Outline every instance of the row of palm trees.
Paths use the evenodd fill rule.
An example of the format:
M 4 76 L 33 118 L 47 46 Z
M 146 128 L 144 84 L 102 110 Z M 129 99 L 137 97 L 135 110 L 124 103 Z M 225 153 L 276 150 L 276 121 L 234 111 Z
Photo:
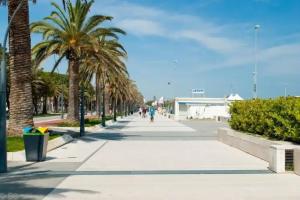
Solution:
M 59 57 L 53 68 L 53 72 L 65 58 L 68 62 L 68 120 L 79 121 L 79 94 L 80 88 L 84 88 L 94 80 L 96 87 L 96 101 L 98 114 L 102 113 L 102 118 L 105 118 L 105 106 L 99 104 L 105 105 L 108 98 L 111 102 L 115 116 L 117 112 L 123 112 L 128 113 L 134 106 L 143 102 L 143 98 L 138 90 L 136 85 L 129 77 L 125 63 L 127 53 L 119 40 L 119 36 L 126 33 L 118 28 L 104 26 L 103 23 L 112 20 L 111 16 L 96 15 L 88 16 L 94 1 L 88 0 L 84 1 L 80 0 L 65 0 L 61 7 L 56 3 L 52 2 L 53 10 L 50 15 L 46 17 L 42 20 L 29 25 L 29 15 L 28 0 L 25 0 L 25 2 L 12 24 L 10 32 L 9 47 L 10 47 L 9 58 L 10 90 L 10 111 L 9 134 L 20 134 L 23 127 L 33 124 L 33 106 L 32 95 L 34 91 L 32 86 L 33 78 L 32 70 L 39 67 L 43 61 L 51 56 L 55 55 Z M 30 42 L 30 32 L 42 35 L 43 39 L 31 49 Z M 9 15 L 11 15 L 18 5 L 21 0 L 8 0 Z M 103 111 L 99 111 L 102 106 Z

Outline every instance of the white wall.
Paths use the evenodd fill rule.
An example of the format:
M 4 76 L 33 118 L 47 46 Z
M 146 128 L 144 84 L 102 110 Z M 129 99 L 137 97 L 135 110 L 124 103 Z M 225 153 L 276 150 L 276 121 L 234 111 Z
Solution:
M 216 116 L 229 117 L 228 108 L 227 106 L 216 105 L 204 105 L 200 106 L 188 106 L 188 118 L 193 117 L 191 118 L 204 119 L 214 119 Z
M 196 119 L 214 119 L 219 116 L 222 117 L 230 117 L 229 112 L 228 102 L 224 99 L 220 98 L 178 98 L 175 104 L 175 119 L 178 120 L 183 120 L 191 118 Z

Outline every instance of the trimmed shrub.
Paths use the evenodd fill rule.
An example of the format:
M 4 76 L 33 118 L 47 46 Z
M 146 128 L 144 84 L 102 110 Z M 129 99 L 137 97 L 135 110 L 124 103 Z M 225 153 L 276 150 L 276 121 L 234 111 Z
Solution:
M 239 131 L 262 135 L 271 138 L 290 141 L 300 143 L 300 98 L 292 97 L 281 97 L 274 99 L 262 99 L 252 100 L 238 101 L 231 104 L 230 109 L 231 118 L 229 121 L 231 128 Z

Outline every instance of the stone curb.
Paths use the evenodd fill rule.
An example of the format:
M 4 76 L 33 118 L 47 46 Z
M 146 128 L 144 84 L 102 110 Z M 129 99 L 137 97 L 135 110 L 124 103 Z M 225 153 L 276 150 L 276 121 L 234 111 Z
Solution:
M 62 131 L 64 132 L 69 131 L 74 132 L 78 132 L 80 131 L 80 127 L 49 127 L 49 130 L 56 132 L 54 131 Z M 90 127 L 86 127 L 85 130 L 88 131 L 94 131 L 96 130 L 100 131 L 102 129 L 106 127 L 102 127 L 100 123 L 99 125 L 97 125 Z M 106 126 L 111 126 L 116 124 L 118 122 L 114 122 L 113 120 L 110 120 L 106 121 Z M 117 117 L 117 121 L 123 118 L 121 118 L 121 117 Z
M 62 136 L 54 139 L 48 142 L 47 151 L 48 152 L 60 147 L 73 141 L 74 139 L 70 135 L 66 135 L 66 134 Z M 8 152 L 7 155 L 7 160 L 10 161 L 21 161 L 25 162 L 26 161 L 25 156 L 25 151 L 23 150 L 24 151 L 12 152 Z

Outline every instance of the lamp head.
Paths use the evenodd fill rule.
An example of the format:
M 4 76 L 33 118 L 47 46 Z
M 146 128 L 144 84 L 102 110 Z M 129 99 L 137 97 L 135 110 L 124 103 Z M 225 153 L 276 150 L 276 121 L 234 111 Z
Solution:
M 254 29 L 256 30 L 260 29 L 261 26 L 258 24 L 256 25 L 255 25 Z

